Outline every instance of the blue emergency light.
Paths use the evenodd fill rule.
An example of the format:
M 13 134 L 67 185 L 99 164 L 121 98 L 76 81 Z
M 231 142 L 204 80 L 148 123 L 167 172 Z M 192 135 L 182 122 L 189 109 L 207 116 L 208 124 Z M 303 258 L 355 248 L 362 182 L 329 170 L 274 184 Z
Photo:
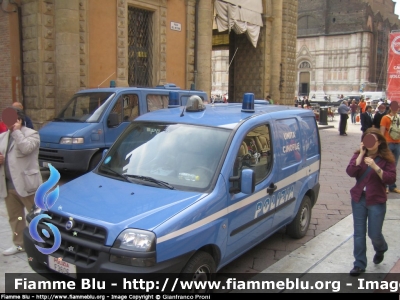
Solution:
M 179 93 L 177 92 L 169 92 L 169 101 L 168 108 L 172 108 L 181 106 L 179 104 Z
M 243 97 L 242 110 L 240 111 L 245 112 L 251 113 L 255 112 L 254 107 L 254 94 L 252 93 L 245 93 Z

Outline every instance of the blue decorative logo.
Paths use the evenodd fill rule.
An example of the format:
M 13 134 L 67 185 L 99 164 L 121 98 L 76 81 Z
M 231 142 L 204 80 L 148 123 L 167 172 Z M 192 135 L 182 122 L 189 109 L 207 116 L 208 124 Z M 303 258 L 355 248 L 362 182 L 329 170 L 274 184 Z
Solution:
M 59 185 L 53 191 L 49 192 L 58 182 L 60 179 L 60 175 L 58 171 L 50 164 L 48 166 L 50 170 L 50 176 L 48 180 L 40 185 L 36 192 L 34 200 L 36 205 L 43 210 L 49 210 L 55 203 L 58 198 L 59 194 Z M 61 236 L 60 232 L 57 227 L 50 223 L 44 222 L 44 224 L 48 226 L 52 232 L 54 237 L 54 245 L 50 248 L 44 248 L 37 245 L 34 246 L 42 253 L 47 255 L 53 253 L 60 247 L 61 243 Z M 50 215 L 44 214 L 40 214 L 34 217 L 29 225 L 29 231 L 32 238 L 38 242 L 43 243 L 45 242 L 40 236 L 37 230 L 37 227 L 40 220 L 46 218 L 51 219 Z M 50 238 L 50 234 L 46 229 L 42 229 L 42 233 L 45 237 Z

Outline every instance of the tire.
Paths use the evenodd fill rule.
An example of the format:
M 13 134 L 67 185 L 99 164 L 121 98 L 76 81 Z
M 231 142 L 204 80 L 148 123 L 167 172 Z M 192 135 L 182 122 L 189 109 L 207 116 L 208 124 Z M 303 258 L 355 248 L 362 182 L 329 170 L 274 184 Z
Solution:
M 92 171 L 98 164 L 102 158 L 102 154 L 103 153 L 99 152 L 94 155 L 93 156 L 89 164 L 89 167 L 88 172 Z
M 309 197 L 305 195 L 301 204 L 294 220 L 288 225 L 287 226 L 286 230 L 287 234 L 293 238 L 299 239 L 305 236 L 308 230 L 311 218 L 311 209 L 312 211 L 311 201 Z
M 197 282 L 204 282 L 212 280 L 214 275 L 216 271 L 216 265 L 213 257 L 209 254 L 200 250 L 199 252 L 195 253 L 183 269 L 181 275 L 181 280 Z M 181 292 L 198 293 L 205 293 L 209 292 L 209 288 L 203 289 L 197 289 L 193 288 L 191 291 L 186 290 Z

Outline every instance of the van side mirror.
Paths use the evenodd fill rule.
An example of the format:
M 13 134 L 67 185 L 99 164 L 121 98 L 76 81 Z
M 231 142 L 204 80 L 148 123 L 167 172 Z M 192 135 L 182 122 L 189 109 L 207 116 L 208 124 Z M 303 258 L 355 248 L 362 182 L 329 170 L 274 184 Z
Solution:
M 230 193 L 237 193 L 241 192 L 245 194 L 250 194 L 254 193 L 255 189 L 255 172 L 251 169 L 246 169 L 242 170 L 239 176 L 233 176 L 229 178 L 229 182 L 233 182 L 233 186 L 230 189 Z
M 107 120 L 107 126 L 110 127 L 115 127 L 119 125 L 120 124 L 119 120 L 118 115 L 119 114 L 111 112 Z

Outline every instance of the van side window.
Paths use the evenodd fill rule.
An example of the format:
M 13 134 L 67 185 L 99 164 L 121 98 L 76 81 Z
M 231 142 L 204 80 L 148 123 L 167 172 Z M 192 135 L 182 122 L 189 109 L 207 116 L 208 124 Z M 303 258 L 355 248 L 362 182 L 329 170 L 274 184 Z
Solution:
M 166 95 L 154 95 L 149 94 L 146 98 L 147 106 L 147 111 L 150 112 L 160 109 L 167 108 L 168 106 L 169 97 Z
M 287 118 L 289 119 L 276 120 L 276 126 L 278 139 L 277 140 L 277 150 L 275 153 L 278 155 L 280 162 L 282 168 L 288 167 L 294 165 L 298 163 L 302 160 L 301 147 L 301 137 L 298 123 L 296 118 Z
M 108 117 L 107 124 L 108 127 L 117 127 L 122 121 L 122 104 L 122 100 L 123 100 L 121 96 L 116 102 L 110 113 Z
M 139 107 L 138 96 L 134 94 L 130 95 L 124 95 L 123 98 L 123 122 L 130 122 L 137 118 L 139 115 Z
M 267 177 L 272 167 L 272 158 L 271 139 L 269 126 L 263 125 L 253 129 L 249 132 L 241 143 L 234 166 L 233 175 L 236 176 L 240 174 L 241 170 L 246 169 L 254 169 L 257 184 Z
M 319 142 L 316 122 L 314 118 L 310 117 L 304 117 L 300 123 L 302 131 L 303 141 L 303 152 L 307 157 L 308 158 L 318 155 L 319 151 Z

